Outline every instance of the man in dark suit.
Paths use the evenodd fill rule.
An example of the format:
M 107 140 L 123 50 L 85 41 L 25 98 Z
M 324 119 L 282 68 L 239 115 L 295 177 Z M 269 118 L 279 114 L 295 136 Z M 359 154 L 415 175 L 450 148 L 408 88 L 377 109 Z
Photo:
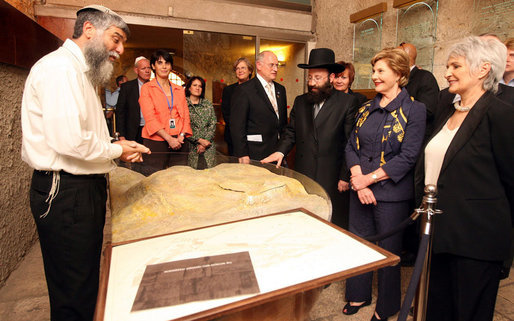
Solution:
M 276 150 L 280 134 L 287 123 L 287 106 L 286 91 L 283 86 L 273 81 L 277 77 L 278 65 L 278 60 L 275 54 L 270 51 L 263 51 L 256 56 L 256 77 L 240 85 L 236 88 L 232 97 L 230 119 L 231 133 L 234 151 L 234 156 L 238 157 L 240 163 L 250 163 L 250 159 L 259 160 L 267 156 Z
M 295 170 L 311 178 L 320 184 L 331 198 L 333 207 L 332 222 L 344 228 L 348 228 L 348 193 L 341 193 L 349 190 L 349 172 L 345 164 L 344 151 L 353 124 L 358 102 L 354 96 L 336 90 L 331 86 L 336 74 L 344 71 L 344 65 L 336 64 L 334 53 L 330 48 L 318 48 L 311 51 L 308 64 L 298 64 L 300 68 L 308 69 L 308 92 L 296 98 L 290 116 L 290 121 L 283 133 L 276 151 L 261 162 L 276 162 L 279 166 L 284 156 L 296 145 Z
M 117 106 L 117 128 L 121 139 L 134 140 L 141 144 L 142 144 L 141 131 L 144 125 L 144 120 L 142 116 L 138 100 L 139 98 L 141 86 L 145 83 L 149 81 L 151 74 L 150 63 L 148 59 L 144 57 L 138 57 L 135 61 L 134 70 L 137 75 L 136 79 L 127 82 L 121 85 Z
M 437 82 L 432 73 L 426 70 L 420 69 L 416 66 L 417 51 L 415 45 L 408 43 L 401 43 L 398 48 L 403 49 L 409 56 L 411 72 L 410 72 L 408 84 L 406 86 L 408 93 L 416 100 L 425 104 L 427 115 L 427 125 L 432 123 L 438 100 L 439 87 Z

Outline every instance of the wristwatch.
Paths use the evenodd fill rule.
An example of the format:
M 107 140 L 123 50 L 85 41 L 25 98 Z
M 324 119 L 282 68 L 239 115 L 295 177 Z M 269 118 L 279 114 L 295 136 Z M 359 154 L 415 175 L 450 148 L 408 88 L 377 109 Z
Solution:
M 179 135 L 183 137 L 185 137 L 185 133 L 180 133 Z
M 376 173 L 372 173 L 372 176 L 371 176 L 374 181 L 374 183 L 377 183 L 378 181 L 378 177 Z

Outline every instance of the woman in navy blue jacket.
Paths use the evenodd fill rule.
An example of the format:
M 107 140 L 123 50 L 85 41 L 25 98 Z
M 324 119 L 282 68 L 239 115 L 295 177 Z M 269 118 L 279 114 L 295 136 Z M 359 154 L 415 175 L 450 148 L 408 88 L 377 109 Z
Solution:
M 382 49 L 372 60 L 373 70 L 372 78 L 377 94 L 375 98 L 361 107 L 358 113 L 355 127 L 347 144 L 346 153 L 347 164 L 351 171 L 350 218 L 349 230 L 359 236 L 364 237 L 380 234 L 393 228 L 409 215 L 409 204 L 414 195 L 413 171 L 423 140 L 425 129 L 426 110 L 423 104 L 412 99 L 404 87 L 407 84 L 410 70 L 408 57 L 401 49 Z M 401 298 L 400 283 L 400 267 L 396 266 L 378 270 L 378 297 L 375 313 L 371 320 L 385 320 L 399 311 Z M 372 272 L 347 280 L 346 297 L 348 302 L 342 312 L 348 315 L 356 313 L 360 308 L 371 303 Z M 399 256 L 401 249 L 402 233 L 398 233 L 377 243 L 383 248 Z

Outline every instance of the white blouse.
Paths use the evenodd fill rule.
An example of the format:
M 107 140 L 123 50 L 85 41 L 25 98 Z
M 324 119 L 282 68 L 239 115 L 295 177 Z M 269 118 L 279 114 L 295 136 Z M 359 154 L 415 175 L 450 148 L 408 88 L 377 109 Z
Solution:
M 427 145 L 425 149 L 425 185 L 430 184 L 438 185 L 437 184 L 438 179 L 442 165 L 446 152 L 450 144 L 459 128 L 459 126 L 452 130 L 448 129 L 448 122 L 443 127 L 430 141 Z

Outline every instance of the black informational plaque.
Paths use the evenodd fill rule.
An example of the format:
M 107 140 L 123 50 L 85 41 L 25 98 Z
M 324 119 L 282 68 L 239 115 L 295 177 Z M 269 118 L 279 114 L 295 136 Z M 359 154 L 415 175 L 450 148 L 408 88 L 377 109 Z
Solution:
M 260 292 L 249 253 L 250 252 L 242 252 L 183 260 L 151 265 L 147 265 L 135 299 L 131 311 L 136 311 L 176 305 L 194 301 L 208 300 L 256 293 Z

